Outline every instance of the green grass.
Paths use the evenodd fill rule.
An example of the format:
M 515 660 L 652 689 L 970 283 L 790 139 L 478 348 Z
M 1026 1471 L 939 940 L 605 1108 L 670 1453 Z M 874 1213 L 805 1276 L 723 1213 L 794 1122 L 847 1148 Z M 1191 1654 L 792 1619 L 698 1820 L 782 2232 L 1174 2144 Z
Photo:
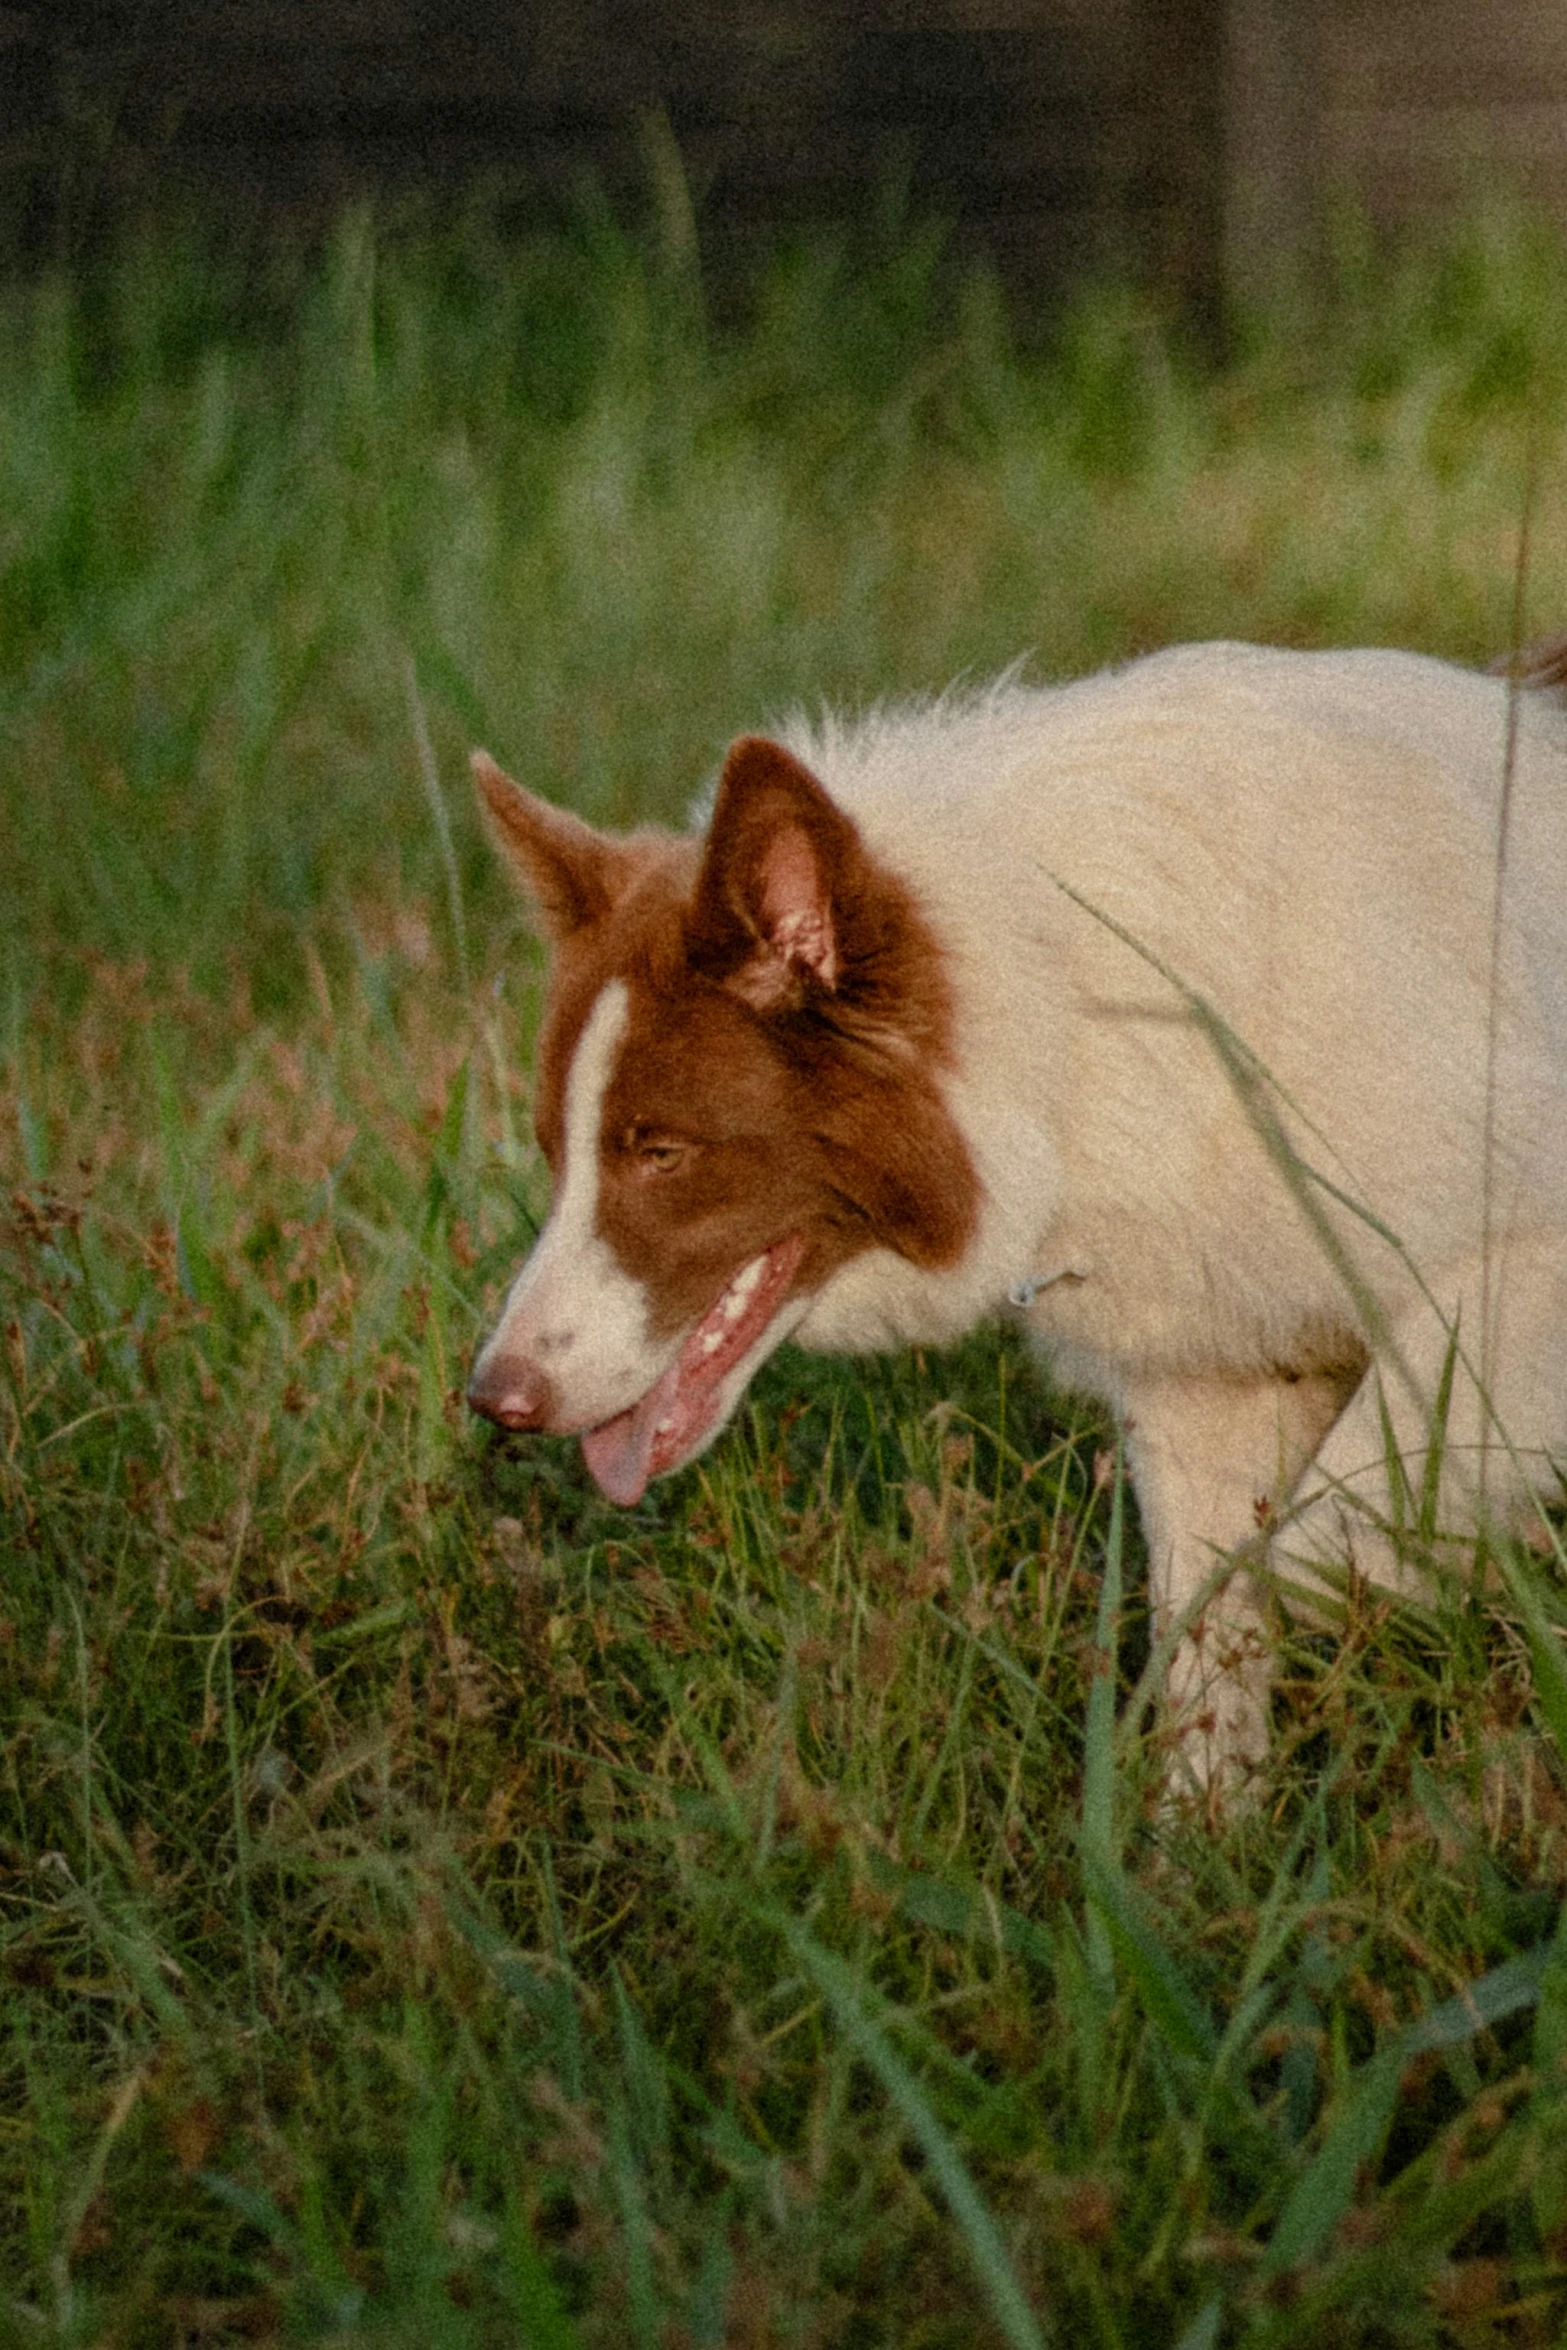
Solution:
M 1506 645 L 1526 478 L 1535 476 L 1530 626 L 1567 622 L 1567 275 L 1544 235 L 1492 222 L 1396 266 L 1348 252 L 1327 322 L 1260 321 L 1225 372 L 1204 373 L 1142 302 L 1105 292 L 1020 354 L 992 287 L 944 273 L 934 238 L 783 253 L 716 325 L 689 273 L 595 223 L 516 252 L 469 228 L 384 234 L 356 215 L 318 257 L 147 241 L 86 276 L 0 292 L 0 1358 L 0 2344 L 732 2345 L 1554 2345 L 1567 2321 L 1567 1780 L 1529 1665 L 1564 1605 L 1539 1563 L 1512 1566 L 1519 1614 L 1468 1598 L 1427 1619 L 1356 1603 L 1340 1640 L 1288 1644 L 1265 1797 L 1221 1829 L 1163 1812 L 1133 1522 L 1117 1498 L 1112 1432 L 989 1335 L 947 1360 L 772 1364 L 720 1448 L 627 1514 L 598 1500 L 568 1445 L 503 1440 L 466 1424 L 457 1390 L 475 1336 L 544 1201 L 526 1116 L 538 963 L 478 835 L 461 756 L 479 738 L 531 782 L 605 820 L 677 815 L 734 730 L 802 701 L 927 687 L 1026 653 L 1048 675 L 1181 636 L 1400 641 L 1477 659 Z

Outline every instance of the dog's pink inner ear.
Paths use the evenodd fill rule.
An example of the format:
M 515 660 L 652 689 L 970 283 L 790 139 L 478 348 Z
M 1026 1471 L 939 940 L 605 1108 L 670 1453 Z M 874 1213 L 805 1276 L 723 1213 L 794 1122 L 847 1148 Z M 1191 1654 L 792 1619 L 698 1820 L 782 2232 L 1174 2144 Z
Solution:
M 831 994 L 840 986 L 845 952 L 839 898 L 847 878 L 864 860 L 854 828 L 803 764 L 783 747 L 764 738 L 746 737 L 734 744 L 725 763 L 692 914 L 692 944 L 697 955 L 731 991 L 760 1012 L 796 1008 L 812 990 Z
M 838 960 L 830 896 L 807 833 L 800 826 L 785 826 L 764 848 L 759 879 L 763 939 L 781 965 L 803 967 L 821 987 L 830 990 L 836 985 Z

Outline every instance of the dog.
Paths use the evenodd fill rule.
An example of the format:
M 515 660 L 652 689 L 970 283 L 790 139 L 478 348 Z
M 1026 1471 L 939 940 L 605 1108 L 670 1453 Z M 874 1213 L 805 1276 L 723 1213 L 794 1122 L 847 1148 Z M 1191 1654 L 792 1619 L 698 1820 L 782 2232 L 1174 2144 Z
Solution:
M 1173 649 L 1062 687 L 1018 682 L 738 740 L 726 756 L 704 835 L 603 834 L 473 759 L 496 842 L 532 897 L 552 954 L 536 1071 L 536 1134 L 555 1181 L 550 1216 L 473 1368 L 468 1401 L 503 1429 L 577 1433 L 596 1483 L 623 1506 L 713 1443 L 757 1368 L 782 1342 L 846 1353 L 954 1340 L 987 1317 L 1019 1314 L 1060 1378 L 1114 1408 L 1147 1542 L 1154 1630 L 1173 1650 L 1166 1691 L 1185 1762 L 1199 1785 L 1242 1779 L 1267 1746 L 1267 1588 L 1325 1607 L 1348 1571 L 1407 1592 L 1442 1564 L 1442 1540 L 1528 1510 L 1567 1443 L 1567 656 L 1552 646 L 1498 678 L 1399 651 L 1291 652 L 1224 643 Z

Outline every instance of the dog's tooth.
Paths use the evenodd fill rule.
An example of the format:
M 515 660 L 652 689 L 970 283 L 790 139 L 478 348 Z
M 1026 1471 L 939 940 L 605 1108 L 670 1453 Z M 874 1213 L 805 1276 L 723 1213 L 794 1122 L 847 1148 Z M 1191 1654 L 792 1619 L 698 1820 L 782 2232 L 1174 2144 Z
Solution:
M 738 1311 L 748 1298 L 760 1279 L 766 1259 L 759 1256 L 737 1274 L 730 1286 L 729 1301 L 726 1310 Z
M 714 1330 L 707 1333 L 702 1342 L 702 1354 L 711 1355 L 722 1343 L 723 1335 L 722 1331 Z

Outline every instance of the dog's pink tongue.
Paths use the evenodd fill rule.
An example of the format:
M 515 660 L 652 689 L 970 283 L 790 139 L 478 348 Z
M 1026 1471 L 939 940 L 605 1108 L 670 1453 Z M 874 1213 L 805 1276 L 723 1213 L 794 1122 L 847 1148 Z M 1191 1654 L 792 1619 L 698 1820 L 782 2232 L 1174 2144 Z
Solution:
M 679 1387 L 684 1352 L 636 1405 L 587 1432 L 581 1438 L 583 1456 L 589 1470 L 605 1497 L 619 1506 L 630 1507 L 640 1500 L 652 1474 L 652 1457 L 659 1426 Z
M 745 1265 L 688 1336 L 674 1361 L 636 1404 L 582 1435 L 584 1462 L 605 1496 L 619 1506 L 628 1507 L 639 1501 L 651 1478 L 689 1458 L 712 1428 L 727 1373 L 748 1353 L 776 1313 L 804 1251 L 804 1239 L 796 1234 Z

